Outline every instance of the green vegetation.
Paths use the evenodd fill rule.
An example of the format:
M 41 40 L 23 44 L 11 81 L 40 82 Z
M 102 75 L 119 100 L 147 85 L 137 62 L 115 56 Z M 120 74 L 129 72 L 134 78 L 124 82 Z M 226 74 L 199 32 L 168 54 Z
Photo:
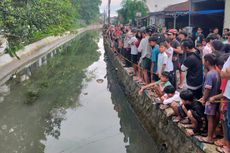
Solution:
M 47 36 L 60 34 L 65 31 L 77 28 L 86 25 L 83 23 L 89 24 L 96 21 L 99 16 L 99 6 L 102 2 L 99 0 L 38 0 L 0 0 L 0 30 L 4 30 L 4 33 L 8 38 L 10 44 L 10 48 L 9 53 L 14 54 L 18 50 L 24 46 L 31 43 L 41 39 Z
M 1 117 L 0 124 L 14 129 L 14 133 L 9 134 L 8 130 L 3 131 L 1 134 L 1 138 L 6 138 L 1 140 L 0 147 L 2 152 L 13 153 L 17 149 L 18 152 L 29 153 L 41 153 L 45 152 L 45 146 L 42 140 L 46 140 L 48 136 L 52 136 L 57 139 L 59 138 L 60 134 L 61 123 L 65 118 L 66 109 L 68 109 L 80 107 L 79 98 L 82 88 L 87 84 L 83 82 L 86 76 L 88 80 L 88 75 L 84 70 L 99 59 L 100 53 L 97 52 L 98 48 L 99 33 L 95 32 L 87 32 L 59 49 L 60 51 L 53 57 L 48 59 L 46 64 L 42 65 L 41 67 L 37 67 L 38 63 L 32 65 L 18 74 L 16 78 L 8 82 L 11 89 L 10 94 L 5 97 L 5 101 L 3 105 L 1 105 L 2 110 L 0 113 Z M 21 76 L 25 74 L 30 74 L 32 71 L 32 75 L 29 80 L 21 81 Z M 5 119 L 4 116 L 8 116 Z M 31 145 L 32 142 L 35 145 Z M 45 60 L 42 62 L 46 63 Z
M 137 13 L 141 13 L 141 16 L 146 16 L 148 12 L 148 8 L 145 2 L 145 0 L 123 0 L 122 3 L 122 8 L 116 12 L 118 12 L 118 17 L 120 22 L 124 24 L 132 22 L 133 23 L 137 17 Z

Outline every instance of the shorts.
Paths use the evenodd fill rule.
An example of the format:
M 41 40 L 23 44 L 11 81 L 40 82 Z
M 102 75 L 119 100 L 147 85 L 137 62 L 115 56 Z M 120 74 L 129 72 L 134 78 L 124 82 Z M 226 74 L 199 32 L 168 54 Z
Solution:
M 190 110 L 192 113 L 192 115 L 196 120 L 198 124 L 197 125 L 193 130 L 194 133 L 199 134 L 206 133 L 207 131 L 207 122 L 208 124 L 207 119 L 208 118 L 204 115 L 199 115 L 196 111 Z M 187 115 L 184 111 L 182 107 L 182 105 L 178 106 L 178 108 L 179 114 L 181 118 L 185 118 Z
M 138 63 L 141 57 L 141 52 L 138 52 L 138 58 L 137 56 Z
M 136 59 L 138 59 L 138 55 L 131 55 L 131 58 L 132 64 L 138 64 L 138 60 Z
M 157 74 L 153 73 L 152 77 L 152 81 L 153 80 L 156 82 L 160 80 L 159 76 Z
M 151 67 L 151 59 L 147 58 L 143 58 L 145 59 L 142 59 L 142 61 L 141 65 L 143 69 L 150 71 Z
M 219 104 L 218 103 L 214 103 L 206 102 L 205 107 L 205 114 L 211 116 L 215 116 L 219 109 Z
M 182 65 L 179 61 L 179 57 L 178 56 L 174 56 L 173 59 L 174 72 L 175 71 L 180 70 L 181 72 L 181 65 Z
M 195 90 L 189 89 L 187 89 L 191 91 L 196 99 L 198 99 L 202 98 L 203 94 L 203 88 L 201 87 Z
M 178 109 L 179 115 L 181 118 L 185 118 L 187 115 L 184 111 L 182 107 L 182 105 L 178 106 Z

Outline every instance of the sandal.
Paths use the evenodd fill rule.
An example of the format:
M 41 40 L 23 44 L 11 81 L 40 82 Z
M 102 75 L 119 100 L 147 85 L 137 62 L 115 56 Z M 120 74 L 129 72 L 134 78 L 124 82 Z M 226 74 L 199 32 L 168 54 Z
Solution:
M 194 137 L 199 140 L 198 141 L 209 144 L 214 144 L 214 141 L 211 141 L 207 140 L 207 137 L 198 136 Z
M 229 153 L 230 151 L 228 148 L 222 147 L 217 147 L 216 150 L 217 151 L 220 153 Z
M 178 123 L 182 120 L 178 117 L 175 117 L 175 119 L 174 117 L 172 121 L 175 123 Z
M 215 140 L 214 144 L 219 147 L 222 147 L 227 145 L 225 144 L 223 139 L 221 139 L 216 141 Z

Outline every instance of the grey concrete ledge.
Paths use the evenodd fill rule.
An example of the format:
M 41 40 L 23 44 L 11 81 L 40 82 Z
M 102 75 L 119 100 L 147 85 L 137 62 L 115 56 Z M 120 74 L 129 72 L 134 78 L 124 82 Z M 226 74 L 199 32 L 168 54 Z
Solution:
M 114 54 L 106 40 L 104 40 L 104 44 L 106 53 L 108 57 L 109 61 L 116 70 L 118 81 L 127 97 L 129 98 L 129 102 L 141 124 L 148 132 L 157 143 L 161 145 L 163 144 L 167 146 L 167 152 L 172 153 L 217 153 L 216 146 L 203 143 L 199 142 L 198 140 L 193 137 L 186 136 L 185 129 L 180 124 L 174 123 L 170 117 L 168 117 L 170 113 L 171 109 L 162 110 L 159 108 L 158 99 L 150 96 L 148 92 L 146 92 L 141 96 L 137 93 L 142 86 L 135 81 L 134 81 L 132 76 L 127 69 L 123 67 L 123 65 L 121 61 L 116 54 Z
M 18 51 L 17 54 L 20 58 L 20 60 L 19 60 L 15 57 L 11 57 L 7 54 L 0 56 L 0 85 L 7 81 L 12 74 L 13 74 L 22 67 L 49 53 L 50 52 L 63 45 L 76 37 L 85 32 L 91 30 L 101 29 L 103 25 L 92 25 L 87 27 L 79 29 L 75 32 L 73 33 L 67 32 L 62 35 L 58 36 L 53 36 L 47 37 L 41 40 L 29 45 L 24 47 L 24 49 Z

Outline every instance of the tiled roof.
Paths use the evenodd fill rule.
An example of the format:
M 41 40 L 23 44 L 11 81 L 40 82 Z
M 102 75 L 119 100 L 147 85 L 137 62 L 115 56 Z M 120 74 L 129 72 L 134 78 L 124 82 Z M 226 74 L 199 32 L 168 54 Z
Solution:
M 172 5 L 169 6 L 164 9 L 165 12 L 170 12 L 185 11 L 189 11 L 189 1 L 185 1 L 187 2 L 184 2 Z

